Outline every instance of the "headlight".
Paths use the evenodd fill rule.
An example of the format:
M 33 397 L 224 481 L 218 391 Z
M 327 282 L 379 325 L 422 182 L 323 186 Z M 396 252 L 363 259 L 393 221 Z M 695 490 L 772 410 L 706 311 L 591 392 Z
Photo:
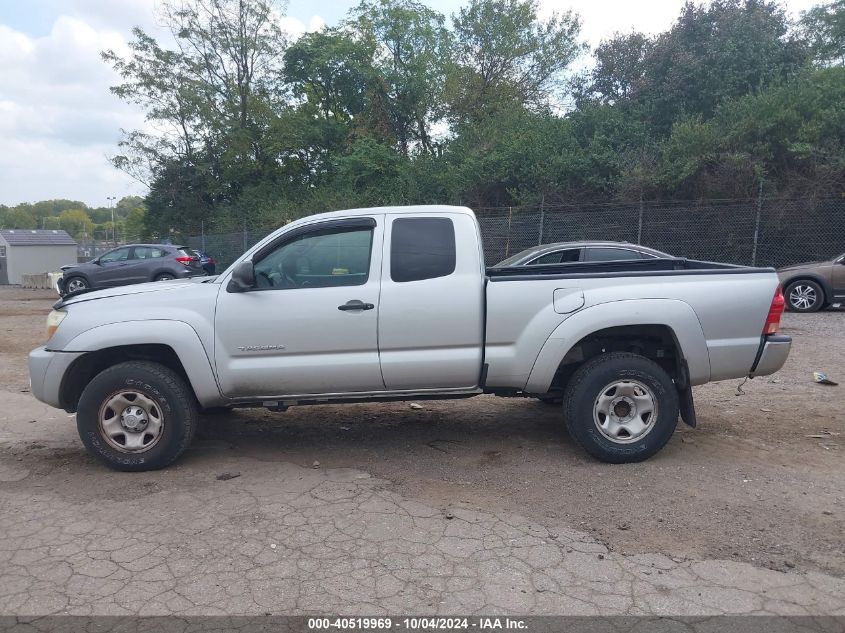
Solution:
M 49 340 L 53 335 L 67 315 L 66 311 L 56 310 L 52 310 L 47 317 L 47 339 Z

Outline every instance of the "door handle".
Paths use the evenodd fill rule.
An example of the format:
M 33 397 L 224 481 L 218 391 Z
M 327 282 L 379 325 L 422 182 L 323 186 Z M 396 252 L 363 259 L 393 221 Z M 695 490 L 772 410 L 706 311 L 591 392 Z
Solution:
M 350 300 L 345 304 L 338 306 L 338 309 L 342 311 L 372 310 L 375 306 L 371 303 L 365 303 L 359 300 Z

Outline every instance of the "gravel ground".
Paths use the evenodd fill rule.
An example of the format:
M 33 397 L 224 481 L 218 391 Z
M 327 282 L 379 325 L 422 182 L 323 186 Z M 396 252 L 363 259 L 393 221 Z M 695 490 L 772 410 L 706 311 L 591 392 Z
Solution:
M 531 400 L 484 397 L 457 401 L 356 405 L 298 408 L 279 415 L 253 409 L 204 419 L 199 439 L 177 466 L 155 473 L 123 474 L 107 471 L 85 453 L 70 416 L 37 403 L 28 392 L 26 353 L 43 339 L 43 321 L 54 295 L 0 286 L 0 575 L 0 614 L 416 612 L 603 613 L 821 613 L 845 615 L 845 313 L 832 311 L 810 315 L 785 315 L 783 332 L 794 336 L 793 352 L 785 368 L 774 377 L 709 385 L 695 390 L 700 425 L 694 431 L 681 424 L 666 449 L 646 463 L 621 466 L 602 465 L 585 456 L 564 433 L 559 411 Z M 824 370 L 844 384 L 835 387 L 814 384 L 812 370 Z M 225 482 L 217 479 L 223 472 L 239 475 Z

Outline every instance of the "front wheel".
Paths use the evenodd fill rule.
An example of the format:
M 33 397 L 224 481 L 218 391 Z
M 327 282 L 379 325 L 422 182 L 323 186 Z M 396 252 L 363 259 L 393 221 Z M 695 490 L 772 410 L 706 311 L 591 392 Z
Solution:
M 671 377 L 656 363 L 640 355 L 620 352 L 604 354 L 588 361 L 574 373 L 565 391 L 563 409 L 568 431 L 578 444 L 599 460 L 610 463 L 628 463 L 642 461 L 657 453 L 669 440 L 676 426 L 679 413 L 679 401 L 677 391 Z
M 77 424 L 79 435 L 89 452 L 106 466 L 121 471 L 145 471 L 163 468 L 179 458 L 194 438 L 197 422 L 197 407 L 193 396 L 182 378 L 172 370 L 157 363 L 142 361 L 129 361 L 109 367 L 93 378 L 83 391 L 78 405 Z
M 815 282 L 808 280 L 799 280 L 788 285 L 785 292 L 787 306 L 790 311 L 801 312 L 814 312 L 819 310 L 824 304 L 824 292 L 820 285 Z
M 84 278 L 76 276 L 78 277 L 72 277 L 67 280 L 65 289 L 68 294 L 74 293 L 82 290 L 89 289 L 89 284 Z

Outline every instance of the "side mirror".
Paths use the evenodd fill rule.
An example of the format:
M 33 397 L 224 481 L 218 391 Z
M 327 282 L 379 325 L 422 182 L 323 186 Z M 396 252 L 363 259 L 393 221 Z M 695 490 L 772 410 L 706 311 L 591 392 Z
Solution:
M 255 284 L 255 279 L 254 266 L 252 262 L 248 260 L 239 263 L 234 269 L 227 287 L 227 292 L 233 293 L 240 292 L 244 292 L 252 289 Z
M 98 257 L 90 261 L 91 264 L 100 265 L 100 258 Z

